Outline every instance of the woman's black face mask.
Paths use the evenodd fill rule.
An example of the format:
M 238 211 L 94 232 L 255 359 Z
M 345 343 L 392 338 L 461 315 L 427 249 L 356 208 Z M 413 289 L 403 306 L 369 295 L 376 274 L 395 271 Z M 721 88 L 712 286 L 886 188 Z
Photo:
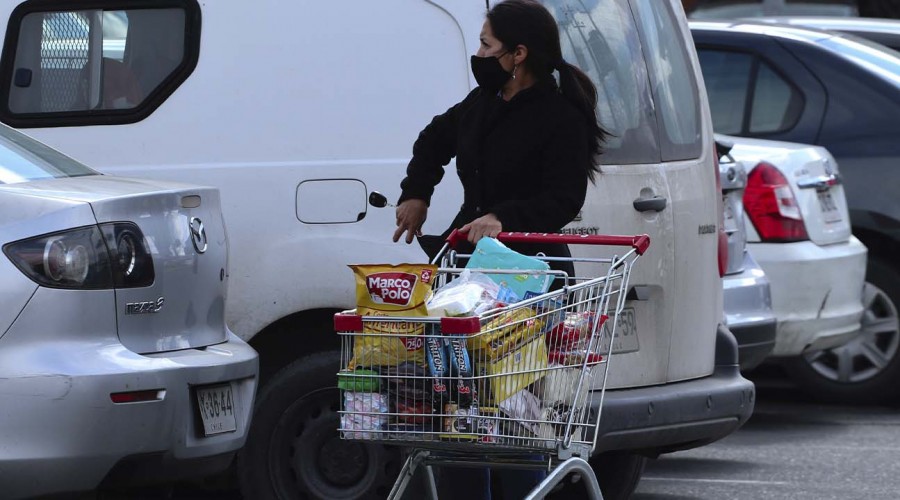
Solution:
M 500 91 L 512 75 L 504 69 L 499 62 L 499 58 L 508 52 L 504 52 L 498 56 L 479 57 L 475 55 L 471 56 L 471 64 L 473 75 L 479 86 L 491 92 L 495 92 Z

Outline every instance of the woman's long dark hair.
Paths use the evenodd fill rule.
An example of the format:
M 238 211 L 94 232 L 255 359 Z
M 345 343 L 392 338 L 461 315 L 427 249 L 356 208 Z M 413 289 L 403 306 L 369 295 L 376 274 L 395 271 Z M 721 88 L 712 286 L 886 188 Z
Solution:
M 494 35 L 501 42 L 507 50 L 513 50 L 520 44 L 528 48 L 528 56 L 524 63 L 528 70 L 539 80 L 551 78 L 554 70 L 559 71 L 560 79 L 559 85 L 561 94 L 578 109 L 586 121 L 589 133 L 589 149 L 587 153 L 590 159 L 587 175 L 593 182 L 595 173 L 600 172 L 598 158 L 603 151 L 603 144 L 608 134 L 598 122 L 595 112 L 598 96 L 596 87 L 584 72 L 563 60 L 559 32 L 556 21 L 547 9 L 534 0 L 505 0 L 492 7 L 486 15 Z

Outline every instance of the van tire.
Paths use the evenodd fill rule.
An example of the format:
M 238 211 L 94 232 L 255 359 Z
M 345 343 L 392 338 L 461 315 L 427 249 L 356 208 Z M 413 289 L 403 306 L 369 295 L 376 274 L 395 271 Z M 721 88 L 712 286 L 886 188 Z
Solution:
M 313 499 L 350 499 L 386 498 L 402 464 L 399 449 L 378 445 L 370 445 L 340 440 L 337 431 L 339 424 L 339 392 L 336 375 L 340 362 L 339 352 L 327 352 L 307 356 L 297 360 L 282 369 L 269 380 L 258 395 L 247 443 L 238 455 L 238 477 L 244 498 L 260 500 Z
M 900 324 L 897 319 L 900 308 L 900 272 L 877 257 L 869 257 L 866 275 L 866 288 L 864 292 L 864 311 L 862 321 L 863 336 L 840 347 L 787 360 L 785 367 L 788 374 L 794 381 L 817 399 L 828 402 L 848 404 L 894 404 L 898 402 L 898 394 L 895 388 L 900 379 Z M 838 361 L 843 354 L 854 361 L 849 373 L 858 380 L 838 380 L 836 374 Z M 883 368 L 875 370 L 873 365 L 862 355 L 863 347 L 879 351 L 887 361 Z
M 594 471 L 600 485 L 604 500 L 626 500 L 630 498 L 639 483 L 647 461 L 646 457 L 634 453 L 624 452 L 609 452 L 598 454 L 592 457 L 589 463 Z
M 648 459 L 641 455 L 625 451 L 603 452 L 593 456 L 589 462 L 596 476 L 601 489 L 604 500 L 628 500 L 637 487 Z M 547 497 L 553 500 L 579 500 L 588 498 L 587 489 L 582 481 L 571 482 L 567 479 L 562 486 Z M 569 479 L 575 479 L 570 474 Z

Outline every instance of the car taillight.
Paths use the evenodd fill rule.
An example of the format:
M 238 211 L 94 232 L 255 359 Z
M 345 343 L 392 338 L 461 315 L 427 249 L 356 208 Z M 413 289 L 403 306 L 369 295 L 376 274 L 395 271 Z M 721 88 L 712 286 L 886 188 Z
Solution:
M 808 237 L 798 203 L 786 178 L 777 168 L 770 164 L 761 161 L 749 174 L 743 198 L 745 212 L 759 235 L 763 242 L 791 242 L 807 240 Z
M 45 287 L 69 289 L 101 289 L 151 286 L 154 280 L 154 270 L 151 256 L 145 244 L 143 234 L 134 223 L 109 223 L 98 226 L 87 226 L 39 236 L 7 244 L 3 248 L 4 253 L 18 268 L 32 280 Z
M 722 196 L 722 192 L 719 165 L 719 155 L 718 150 L 714 144 L 713 159 L 714 173 L 718 203 L 718 247 L 718 269 L 720 277 L 724 277 L 727 271 L 728 259 L 728 237 L 724 227 L 724 200 Z

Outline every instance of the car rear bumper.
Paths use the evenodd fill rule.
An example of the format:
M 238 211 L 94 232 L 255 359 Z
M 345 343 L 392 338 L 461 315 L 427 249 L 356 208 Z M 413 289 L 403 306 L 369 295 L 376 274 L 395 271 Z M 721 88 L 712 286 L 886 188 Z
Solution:
M 740 368 L 747 371 L 760 364 L 774 349 L 776 338 L 776 320 L 773 312 L 769 281 L 765 274 L 749 253 L 745 251 L 743 262 L 743 272 L 722 277 L 723 291 L 723 302 L 727 326 L 736 338 L 739 348 Z
M 5 346 L 0 357 L 0 407 L 4 408 L 4 419 L 0 424 L 4 445 L 0 453 L 0 479 L 6 499 L 96 489 L 107 476 L 120 476 L 125 469 L 130 481 L 135 483 L 174 478 L 187 467 L 211 473 L 227 467 L 233 454 L 244 444 L 249 427 L 258 371 L 258 356 L 250 346 L 229 332 L 227 342 L 200 349 L 192 349 L 147 355 L 133 353 L 120 344 L 78 346 L 76 342 L 42 345 L 33 343 Z M 227 383 L 232 389 L 236 431 L 204 437 L 194 390 L 197 386 Z M 118 391 L 162 390 L 161 400 L 132 403 L 113 403 L 110 395 Z M 152 457 L 156 467 L 132 467 L 144 457 Z M 77 359 L 78 369 L 66 370 L 60 360 L 68 360 Z M 17 363 L 10 363 L 8 356 L 16 357 Z
M 858 332 L 863 311 L 862 294 L 865 277 L 867 249 L 859 240 L 852 236 L 848 242 L 820 246 L 808 241 L 782 244 L 752 243 L 747 246 L 765 271 L 770 282 L 773 305 L 778 324 L 774 356 L 794 356 L 805 352 L 830 348 L 846 343 Z
M 650 387 L 606 391 L 598 431 L 597 452 L 620 450 L 626 450 L 653 455 L 702 446 L 727 436 L 744 424 L 752 414 L 755 398 L 755 385 L 741 375 L 737 360 L 737 343 L 727 328 L 720 327 L 717 342 L 716 366 L 712 374 L 703 378 Z

